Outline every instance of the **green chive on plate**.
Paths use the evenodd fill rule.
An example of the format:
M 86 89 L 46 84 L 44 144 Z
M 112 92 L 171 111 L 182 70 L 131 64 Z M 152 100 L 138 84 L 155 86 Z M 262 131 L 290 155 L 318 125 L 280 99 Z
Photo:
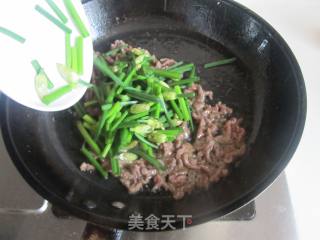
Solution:
M 74 1 L 30 0 L 26 1 L 16 0 L 7 1 L 0 9 L 0 62 L 1 66 L 0 83 L 0 90 L 5 94 L 17 102 L 31 108 L 43 111 L 57 111 L 69 108 L 81 99 L 87 89 L 85 82 L 89 83 L 91 78 L 93 66 L 93 48 L 89 25 L 88 21 L 80 1 Z M 36 59 L 39 67 L 35 69 L 33 63 Z M 71 56 L 73 47 L 75 56 Z M 70 88 L 65 86 L 69 84 L 73 84 Z M 81 79 L 81 83 L 77 84 L 78 79 Z M 72 59 L 77 63 L 72 65 Z M 38 68 L 42 68 L 40 72 Z

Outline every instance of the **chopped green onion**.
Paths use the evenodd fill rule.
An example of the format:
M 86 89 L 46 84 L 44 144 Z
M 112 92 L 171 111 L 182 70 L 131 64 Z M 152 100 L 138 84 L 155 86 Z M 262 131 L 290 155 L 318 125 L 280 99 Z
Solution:
M 68 20 L 66 16 L 64 14 L 55 3 L 53 0 L 46 0 L 47 3 L 55 13 L 61 21 L 65 24 L 66 24 Z
M 122 107 L 120 102 L 116 102 L 112 107 L 109 112 L 108 112 L 106 116 L 108 118 L 112 116 L 110 115 L 114 115 L 116 114 L 120 111 Z
M 125 129 L 121 129 L 120 134 L 119 149 L 123 147 L 128 145 L 131 142 L 133 134 L 127 129 L 129 128 L 123 128 Z
M 66 82 L 70 84 L 74 84 L 78 82 L 79 82 L 77 74 L 71 69 L 65 65 L 57 63 L 57 65 L 56 63 L 57 69 L 60 75 Z
M 196 77 L 196 66 L 194 66 L 190 73 L 189 78 L 191 79 Z
M 132 90 L 126 89 L 126 93 L 127 92 L 129 96 L 142 101 L 149 102 L 159 102 L 160 100 L 159 98 L 153 95 L 137 91 L 138 90 Z
M 187 64 L 176 68 L 173 70 L 171 71 L 174 72 L 182 74 L 182 73 L 190 71 L 194 68 L 194 64 L 192 62 L 191 64 Z
M 105 126 L 106 131 L 111 131 L 110 128 L 111 130 L 111 125 L 115 120 L 118 114 L 114 114 L 110 116 L 111 117 L 107 119 L 106 128 Z M 121 114 L 120 111 L 119 114 Z
M 160 103 L 157 103 L 156 106 L 154 113 L 154 117 L 158 119 L 160 117 L 161 107 Z
M 48 105 L 57 100 L 66 94 L 70 92 L 74 89 L 74 86 L 73 86 L 69 84 L 64 86 L 63 86 L 42 97 L 41 99 L 44 104 Z
M 43 8 L 41 6 L 37 5 L 35 6 L 35 10 L 39 12 L 39 13 L 50 21 L 66 33 L 71 33 L 72 31 L 71 29 L 66 26 L 58 19 L 53 16 Z
M 154 129 L 150 126 L 146 124 L 140 124 L 132 128 L 130 128 L 130 132 L 131 131 L 135 133 L 137 133 L 143 136 L 145 136 L 147 134 L 151 133 L 153 130 Z
M 96 129 L 96 127 L 92 125 L 87 122 L 83 122 L 83 126 L 87 129 L 91 131 L 89 132 L 95 133 Z
M 156 132 L 164 134 L 168 136 L 176 136 L 180 134 L 183 130 L 180 128 L 172 128 L 174 129 L 159 130 L 156 131 Z
M 123 86 L 128 86 L 132 80 L 134 75 L 136 74 L 137 69 L 134 67 L 130 72 L 125 79 L 123 84 L 125 85 Z M 122 94 L 120 93 L 124 90 L 122 89 L 124 88 L 120 87 L 117 92 L 117 94 Z
M 131 149 L 136 147 L 138 145 L 138 141 L 135 140 L 125 146 L 120 146 L 119 151 L 121 152 L 125 152 Z
M 85 114 L 82 118 L 84 121 L 88 123 L 93 125 L 97 124 L 97 121 L 89 115 L 87 114 Z
M 163 143 L 167 141 L 167 135 L 162 133 L 158 131 L 155 131 L 148 135 L 148 139 L 153 142 L 159 145 L 159 144 Z
M 107 116 L 108 112 L 109 111 L 103 111 L 103 113 L 101 117 L 100 118 L 97 130 L 95 137 L 95 140 L 97 140 L 100 135 L 102 130 L 105 125 L 108 115 Z
M 92 164 L 99 173 L 105 178 L 109 177 L 108 176 L 108 175 L 107 171 L 105 171 L 98 161 L 97 161 L 92 153 L 84 147 L 82 147 L 81 150 L 82 153 L 86 156 L 90 163 L 91 164 Z
M 48 94 L 48 81 L 47 76 L 42 73 L 38 73 L 40 74 L 36 74 L 35 79 L 35 88 L 36 92 L 40 99 L 47 94 Z
M 10 30 L 0 26 L 0 33 L 1 33 L 21 43 L 23 43 L 27 40 L 25 38 L 14 32 Z
M 115 97 L 116 92 L 116 88 L 118 87 L 114 86 L 110 92 L 108 93 L 106 101 L 107 104 L 111 104 L 113 101 Z
M 126 102 L 121 102 L 121 105 L 122 107 L 130 105 L 136 104 L 139 102 L 137 101 L 124 101 Z
M 95 57 L 94 59 L 94 63 L 97 68 L 106 76 L 110 77 L 115 83 L 123 87 L 125 87 L 123 83 L 120 78 L 115 75 L 109 67 L 105 61 L 102 57 Z
M 135 114 L 136 114 L 148 111 L 150 110 L 150 104 L 145 103 L 141 103 L 139 104 L 135 104 L 130 107 L 130 113 Z
M 77 28 L 82 37 L 85 38 L 89 36 L 89 33 L 85 25 L 81 19 L 77 11 L 72 2 L 72 0 L 64 0 L 64 3 L 71 17 L 74 24 Z
M 98 136 L 99 137 L 100 134 L 102 129 L 105 126 L 106 120 L 108 124 L 107 127 L 108 129 L 110 125 L 116 116 L 117 113 L 120 112 L 121 108 L 122 108 L 120 102 L 116 102 L 109 111 L 104 111 L 103 116 L 101 119 L 100 123 L 99 121 L 98 131 L 96 136 L 96 140 Z M 108 118 L 108 122 L 107 120 Z
M 140 124 L 136 121 L 124 121 L 117 127 L 120 129 L 130 128 L 135 127 Z
M 96 154 L 100 155 L 101 151 L 98 145 L 93 139 L 87 131 L 83 126 L 81 122 L 79 120 L 77 123 L 77 126 L 79 130 L 85 141 Z
M 153 157 L 149 155 L 143 151 L 139 149 L 133 149 L 129 151 L 141 157 L 147 161 L 152 165 L 159 170 L 165 170 L 165 167 L 160 161 Z
M 72 66 L 72 55 L 71 38 L 71 34 L 67 33 L 65 35 L 65 63 L 68 68 L 71 68 Z
M 166 104 L 161 93 L 161 91 L 159 97 L 160 101 L 160 105 L 164 111 L 165 113 L 165 115 L 169 123 L 171 124 L 171 120 L 169 115 L 168 112 L 166 105 Z
M 172 86 L 181 85 L 185 85 L 199 81 L 201 79 L 198 77 L 192 77 L 190 78 L 178 81 L 173 82 L 168 85 Z
M 85 113 L 85 110 L 80 103 L 77 103 L 73 106 L 78 116 L 78 117 L 82 117 Z
M 194 93 L 181 93 L 183 94 L 179 94 L 178 97 L 188 98 L 192 98 L 196 96 L 196 94 Z
M 94 105 L 98 104 L 98 101 L 94 100 L 91 100 L 91 101 L 84 102 L 84 104 L 83 104 L 85 108 L 92 107 L 90 106 Z
M 97 100 L 98 100 L 99 103 L 102 103 L 104 101 L 103 96 L 100 95 L 102 95 L 100 90 L 99 89 L 95 84 L 92 89 L 95 95 Z
M 129 96 L 125 95 L 117 95 L 117 99 L 118 97 L 121 101 L 125 102 L 129 102 L 131 99 Z
M 75 46 L 71 48 L 72 57 L 72 61 L 71 68 L 74 72 L 78 73 L 78 58 L 77 53 L 77 49 Z
M 177 118 L 175 118 L 171 120 L 172 126 L 175 127 L 180 126 L 183 122 L 183 121 Z
M 107 111 L 107 110 L 111 109 L 112 105 L 111 103 L 107 103 L 109 104 L 102 105 L 101 108 L 103 111 Z
M 102 151 L 101 156 L 101 158 L 105 159 L 110 150 L 112 146 L 113 140 L 114 142 L 115 134 L 110 134 L 112 135 L 109 135 L 104 148 Z
M 184 63 L 181 61 L 179 62 L 178 62 L 167 68 L 165 69 L 168 70 L 172 70 L 182 65 Z
M 174 100 L 171 100 L 170 103 L 172 107 L 178 116 L 178 118 L 182 120 L 183 118 L 184 120 L 183 115 L 181 111 Z
M 123 121 L 127 115 L 128 113 L 128 111 L 127 111 L 125 112 L 121 115 L 121 116 L 115 123 L 111 128 L 110 130 L 111 132 L 115 131 L 118 127 Z
M 187 102 L 186 106 L 187 104 L 187 107 L 189 118 L 191 132 L 195 131 L 194 130 L 194 125 L 192 116 L 191 112 L 191 108 L 189 104 Z
M 111 160 L 111 164 L 112 172 L 115 176 L 119 176 L 120 174 L 120 168 L 118 159 L 116 157 L 112 157 Z
M 156 85 L 160 87 L 162 89 L 167 91 L 172 89 L 170 87 L 166 82 L 156 79 L 155 80 Z
M 154 129 L 163 129 L 164 127 L 162 123 L 162 121 L 161 123 L 158 119 L 150 118 L 149 119 L 143 120 L 138 120 L 139 122 L 146 123 Z
M 83 74 L 83 38 L 80 36 L 76 38 L 75 46 L 77 53 L 77 71 L 78 69 L 77 73 L 81 75 Z
M 146 150 L 148 155 L 150 156 L 155 157 L 155 155 L 152 148 L 147 146 L 147 150 Z
M 234 57 L 232 58 L 226 59 L 212 62 L 210 63 L 205 64 L 204 67 L 206 69 L 220 66 L 232 63 L 236 61 L 236 58 Z
M 137 133 L 134 133 L 134 135 L 137 139 L 151 147 L 156 149 L 159 147 L 150 142 L 141 135 Z
M 52 83 L 42 67 L 41 66 L 37 60 L 32 60 L 32 62 L 31 63 L 33 67 L 37 74 L 38 75 L 43 75 L 43 78 L 45 78 L 47 82 L 47 87 L 48 89 L 52 89 L 54 86 L 54 84 Z
M 78 84 L 83 86 L 87 88 L 93 88 L 93 90 L 96 86 L 93 84 L 87 82 L 81 79 L 80 78 L 77 82 Z
M 154 114 L 153 116 L 157 119 L 159 119 L 161 111 L 161 104 L 159 103 L 158 102 L 155 106 Z M 157 97 L 159 97 L 161 94 L 161 87 L 159 86 L 155 86 L 155 92 Z
M 175 80 L 181 79 L 182 75 L 181 73 L 177 72 L 170 71 L 159 69 L 152 69 L 153 71 L 156 75 L 168 78 Z
M 36 72 L 36 74 L 39 74 L 42 69 L 42 68 L 38 61 L 36 60 L 32 60 L 31 64 L 32 64 L 33 67 Z
M 175 100 L 177 97 L 177 96 L 176 92 L 172 91 L 166 91 L 162 93 L 164 100 L 167 101 Z
M 136 154 L 134 154 L 129 152 L 126 152 L 122 153 L 116 157 L 121 161 L 123 161 L 130 164 L 131 163 L 132 163 L 139 158 L 138 157 Z
M 183 115 L 184 120 L 189 121 L 190 119 L 190 117 L 188 113 L 187 106 L 185 99 L 183 97 L 179 97 L 178 99 L 179 105 Z M 175 86 L 175 90 L 178 95 L 182 94 L 181 88 L 179 86 Z

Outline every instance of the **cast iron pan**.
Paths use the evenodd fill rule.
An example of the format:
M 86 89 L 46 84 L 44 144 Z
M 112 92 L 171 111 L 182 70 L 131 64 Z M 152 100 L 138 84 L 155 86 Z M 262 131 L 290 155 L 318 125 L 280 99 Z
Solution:
M 161 57 L 170 57 L 187 62 L 193 62 L 198 65 L 203 85 L 214 92 L 215 101 L 222 101 L 233 108 L 237 116 L 243 118 L 243 123 L 247 130 L 248 152 L 233 169 L 230 176 L 206 190 L 198 190 L 179 201 L 173 200 L 169 193 L 163 192 L 156 194 L 151 193 L 147 190 L 135 195 L 129 195 L 124 187 L 115 179 L 103 180 L 99 176 L 82 173 L 78 169 L 84 158 L 79 152 L 81 139 L 75 127 L 73 117 L 70 110 L 54 113 L 38 112 L 24 107 L 4 97 L 1 102 L 1 121 L 3 136 L 10 155 L 16 166 L 27 181 L 38 193 L 55 205 L 67 211 L 71 214 L 95 224 L 121 229 L 128 228 L 128 216 L 134 213 L 146 216 L 153 214 L 159 217 L 163 215 L 192 215 L 193 225 L 220 217 L 248 203 L 272 183 L 285 167 L 295 151 L 303 130 L 306 113 L 306 93 L 302 74 L 295 58 L 286 43 L 274 29 L 258 16 L 249 10 L 232 1 L 200 0 L 92 0 L 84 5 L 91 24 L 96 50 L 103 51 L 108 49 L 110 43 L 116 39 L 122 39 L 133 45 L 142 47 Z M 207 62 L 236 55 L 238 61 L 234 64 L 205 71 L 201 66 Z M 112 205 L 119 200 L 126 205 L 123 209 L 118 209 Z M 182 221 L 177 221 L 175 227 L 182 227 Z

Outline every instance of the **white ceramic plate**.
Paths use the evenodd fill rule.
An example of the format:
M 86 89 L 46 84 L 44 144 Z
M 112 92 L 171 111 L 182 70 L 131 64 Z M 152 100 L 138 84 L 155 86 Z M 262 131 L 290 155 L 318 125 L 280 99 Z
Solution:
M 25 1 L 17 0 L 9 0 L 0 9 L 0 26 L 7 28 L 17 33 L 26 38 L 26 42 L 22 44 L 0 34 L 0 90 L 8 96 L 19 103 L 32 108 L 43 111 L 57 111 L 65 109 L 73 105 L 80 100 L 86 89 L 83 87 L 79 87 L 59 99 L 48 106 L 43 104 L 36 93 L 34 84 L 35 72 L 31 64 L 32 59 L 37 59 L 56 88 L 60 87 L 66 84 L 66 83 L 59 74 L 56 67 L 57 63 L 65 64 L 65 33 L 59 28 L 37 12 L 34 8 L 36 4 L 44 8 L 54 16 L 56 16 L 47 3 L 43 0 L 29 0 Z M 92 72 L 93 60 L 93 48 L 91 36 L 84 39 L 84 73 L 81 78 L 86 82 L 90 82 Z M 80 35 L 73 23 L 64 5 L 62 0 L 56 0 L 55 2 L 68 18 L 67 26 L 72 29 L 71 39 L 72 43 L 76 37 Z M 80 1 L 73 0 L 73 2 L 81 18 L 89 30 L 89 24 Z

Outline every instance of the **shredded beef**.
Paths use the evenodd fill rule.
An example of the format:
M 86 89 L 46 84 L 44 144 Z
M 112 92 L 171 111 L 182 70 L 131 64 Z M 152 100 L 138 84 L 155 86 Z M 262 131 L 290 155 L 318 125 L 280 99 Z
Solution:
M 135 162 L 122 171 L 121 180 L 124 185 L 128 187 L 129 192 L 133 193 L 141 190 L 145 184 L 149 183 L 153 178 L 153 191 L 157 191 L 162 188 L 171 192 L 175 199 L 180 199 L 190 192 L 195 188 L 208 188 L 211 183 L 216 182 L 229 174 L 229 167 L 231 163 L 244 154 L 246 149 L 245 140 L 245 130 L 240 126 L 241 120 L 232 117 L 232 109 L 228 107 L 220 102 L 214 105 L 210 105 L 205 102 L 207 98 L 212 98 L 213 94 L 209 91 L 204 91 L 200 85 L 194 85 L 184 91 L 186 92 L 195 92 L 197 95 L 192 103 L 193 113 L 195 123 L 198 127 L 194 142 L 190 144 L 190 131 L 186 123 L 182 124 L 183 131 L 173 143 L 165 143 L 161 144 L 158 157 L 163 160 L 166 166 L 166 171 L 160 173 L 146 162 L 141 160 Z M 145 169 L 146 175 L 142 175 L 142 169 Z
M 137 160 L 129 164 L 121 164 L 121 173 L 120 180 L 130 193 L 136 193 L 143 189 L 145 185 L 150 184 L 154 192 L 163 189 L 171 192 L 175 199 L 181 199 L 187 194 L 191 193 L 194 188 L 208 188 L 211 183 L 217 182 L 222 178 L 228 176 L 230 166 L 236 159 L 244 154 L 246 150 L 245 137 L 245 129 L 241 127 L 241 120 L 232 116 L 233 110 L 224 104 L 220 102 L 213 105 L 207 103 L 207 99 L 213 100 L 213 91 L 205 91 L 199 84 L 194 84 L 183 91 L 186 93 L 195 93 L 195 97 L 190 103 L 192 107 L 192 115 L 195 127 L 194 136 L 191 135 L 190 130 L 186 121 L 181 126 L 183 131 L 174 142 L 167 142 L 161 144 L 156 156 L 166 166 L 166 170 L 160 172 L 146 161 L 142 159 Z M 112 64 L 133 48 L 119 39 L 111 45 L 111 49 L 122 47 L 120 53 L 113 57 L 105 57 L 107 62 Z M 176 63 L 173 59 L 165 58 L 158 60 L 153 56 L 154 67 L 164 69 L 169 67 Z M 91 114 L 95 116 L 101 114 L 100 109 L 92 107 L 86 110 Z M 81 165 L 81 170 L 91 170 L 91 166 L 87 165 Z M 90 99 L 90 93 L 92 96 L 93 91 L 88 91 L 85 99 Z

